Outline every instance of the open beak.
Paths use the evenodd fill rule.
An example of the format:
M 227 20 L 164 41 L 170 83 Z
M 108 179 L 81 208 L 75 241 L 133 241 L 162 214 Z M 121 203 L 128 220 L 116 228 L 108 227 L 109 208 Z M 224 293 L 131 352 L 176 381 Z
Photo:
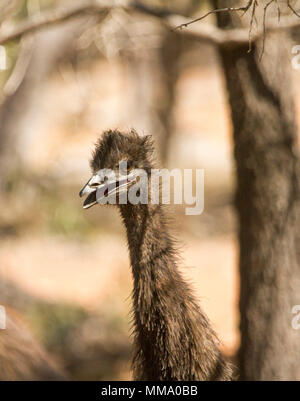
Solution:
M 88 209 L 97 203 L 101 203 L 102 200 L 114 194 L 114 196 L 122 191 L 127 190 L 127 188 L 131 183 L 135 182 L 135 177 L 127 176 L 122 176 L 116 177 L 116 175 L 112 173 L 112 177 L 107 176 L 108 179 L 103 183 L 100 178 L 99 175 L 95 174 L 91 178 L 79 193 L 80 197 L 87 195 L 86 199 L 84 200 L 83 207 L 84 209 Z
M 91 177 L 91 178 L 85 185 L 81 190 L 79 193 L 79 196 L 82 197 L 85 195 L 88 195 L 84 201 L 83 206 L 84 209 L 87 209 L 91 207 L 97 203 L 96 195 L 97 189 L 101 184 L 100 185 L 99 176 L 95 175 Z

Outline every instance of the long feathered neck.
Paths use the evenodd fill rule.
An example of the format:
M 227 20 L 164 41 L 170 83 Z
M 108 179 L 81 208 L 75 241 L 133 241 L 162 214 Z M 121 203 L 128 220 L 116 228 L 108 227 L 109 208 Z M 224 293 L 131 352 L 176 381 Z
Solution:
M 222 358 L 217 346 L 217 339 L 206 318 L 195 301 L 190 289 L 179 273 L 176 264 L 176 256 L 172 239 L 168 232 L 167 223 L 163 209 L 158 205 L 128 205 L 119 207 L 126 227 L 132 269 L 134 281 L 133 298 L 134 330 L 134 350 L 133 371 L 135 380 L 230 380 L 231 374 L 231 368 Z

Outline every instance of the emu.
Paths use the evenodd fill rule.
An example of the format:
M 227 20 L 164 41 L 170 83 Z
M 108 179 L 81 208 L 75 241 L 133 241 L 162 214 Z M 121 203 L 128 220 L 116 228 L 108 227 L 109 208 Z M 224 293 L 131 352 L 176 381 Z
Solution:
M 148 204 L 122 204 L 116 202 L 126 229 L 134 286 L 132 297 L 133 310 L 134 355 L 132 365 L 134 380 L 172 381 L 211 380 L 232 380 L 232 367 L 223 357 L 218 347 L 219 342 L 207 318 L 198 305 L 189 286 L 178 271 L 175 243 L 169 232 L 169 223 L 163 206 L 159 204 L 152 204 L 149 200 Z M 119 197 L 132 186 L 135 181 L 129 178 L 124 181 L 124 172 L 120 171 L 120 162 L 125 160 L 127 164 L 126 177 L 133 177 L 135 169 L 143 169 L 149 174 L 148 185 L 151 181 L 150 171 L 154 166 L 154 148 L 151 136 L 141 137 L 133 130 L 127 133 L 109 130 L 104 133 L 97 143 L 91 161 L 92 177 L 80 192 L 80 196 L 88 194 L 82 207 L 88 208 L 98 203 L 98 195 L 104 187 L 103 197 L 108 197 L 113 194 Z M 113 172 L 114 181 L 110 187 L 103 177 L 103 169 L 108 169 Z

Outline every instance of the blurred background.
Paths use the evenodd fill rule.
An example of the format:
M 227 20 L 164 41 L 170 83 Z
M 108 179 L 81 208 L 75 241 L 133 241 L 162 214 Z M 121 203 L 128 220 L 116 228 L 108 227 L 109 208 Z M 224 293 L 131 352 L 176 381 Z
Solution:
M 176 216 L 176 232 L 181 245 L 183 274 L 193 283 L 195 293 L 222 342 L 222 351 L 233 360 L 239 347 L 238 278 L 238 258 L 237 223 L 233 205 L 234 177 L 230 116 L 220 60 L 214 46 L 168 31 L 154 18 L 143 15 L 133 15 L 119 8 L 102 15 L 84 15 L 7 42 L 0 47 L 0 178 L 1 182 L 0 235 L 0 270 L 1 302 L 12 316 L 16 316 L 42 347 L 46 349 L 71 378 L 81 380 L 130 380 L 130 297 L 132 282 L 124 230 L 116 209 L 97 207 L 84 211 L 77 193 L 90 176 L 89 161 L 93 145 L 103 130 L 110 128 L 127 129 L 133 127 L 141 134 L 152 134 L 155 139 L 157 153 L 161 166 L 172 168 L 205 168 L 205 210 L 201 216 L 185 216 L 185 206 L 176 206 L 172 213 Z M 4 25 L 7 20 L 19 21 L 67 1 L 35 0 L 3 1 L 0 20 Z M 200 14 L 208 10 L 207 2 L 187 1 L 149 2 L 171 8 L 184 15 Z M 293 69 L 293 85 L 299 87 L 300 72 Z M 300 113 L 300 91 L 295 96 L 298 120 Z

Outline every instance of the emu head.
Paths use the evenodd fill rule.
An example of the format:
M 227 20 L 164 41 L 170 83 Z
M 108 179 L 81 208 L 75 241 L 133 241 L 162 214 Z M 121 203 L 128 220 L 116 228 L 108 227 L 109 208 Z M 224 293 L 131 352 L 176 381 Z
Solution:
M 134 129 L 127 133 L 123 133 L 119 131 L 108 130 L 104 133 L 97 143 L 90 163 L 93 175 L 79 193 L 80 197 L 88 195 L 83 204 L 83 208 L 87 209 L 104 199 L 108 199 L 113 196 L 119 199 L 121 194 L 125 194 L 139 179 L 136 172 L 141 170 L 149 176 L 152 164 L 153 144 L 151 136 L 140 137 Z

